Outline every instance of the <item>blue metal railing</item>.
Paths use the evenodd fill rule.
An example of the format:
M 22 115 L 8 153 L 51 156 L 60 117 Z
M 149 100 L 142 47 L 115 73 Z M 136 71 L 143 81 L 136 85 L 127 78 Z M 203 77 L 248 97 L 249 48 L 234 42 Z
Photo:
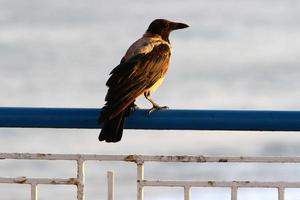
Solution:
M 300 111 L 280 111 L 228 110 L 165 110 L 154 112 L 149 116 L 147 110 L 141 109 L 133 112 L 126 121 L 125 128 L 130 129 L 158 129 L 181 130 L 234 130 L 265 131 L 300 131 Z M 0 110 L 0 127 L 16 127 L 39 128 L 70 128 L 93 129 L 101 128 L 97 121 L 101 109 L 83 108 L 39 108 L 3 107 Z

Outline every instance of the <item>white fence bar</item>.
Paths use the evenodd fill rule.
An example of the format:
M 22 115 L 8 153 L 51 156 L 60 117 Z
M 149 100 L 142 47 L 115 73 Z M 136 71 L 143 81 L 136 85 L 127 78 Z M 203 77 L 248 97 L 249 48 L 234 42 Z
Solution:
M 279 187 L 278 190 L 278 200 L 284 200 L 284 196 L 285 190 L 283 187 Z
M 143 186 L 147 186 L 174 187 L 230 187 L 228 188 L 237 187 L 242 187 L 263 188 L 286 188 L 284 187 L 291 188 L 300 188 L 300 182 L 267 182 L 261 181 L 263 182 L 257 181 L 183 181 L 185 180 L 179 181 L 173 181 L 163 180 L 165 181 L 157 180 L 145 180 L 141 182 L 142 187 Z
M 184 187 L 184 200 L 190 200 L 191 196 L 191 188 L 189 187 Z
M 114 200 L 114 173 L 112 171 L 108 171 L 107 173 L 107 177 L 108 191 L 108 200 Z
M 77 161 L 77 177 L 78 181 L 77 188 L 77 199 L 80 200 L 84 200 L 84 185 L 85 181 L 84 174 L 84 160 L 80 158 Z
M 246 156 L 201 156 L 166 156 L 160 155 L 156 156 L 148 155 L 108 155 L 86 154 L 81 155 L 79 154 L 46 154 L 40 153 L 36 154 L 26 153 L 0 153 L 0 159 L 15 159 L 38 160 L 78 160 L 80 159 L 84 161 L 86 160 L 111 161 L 115 161 L 140 162 L 193 162 L 197 163 L 208 162 L 219 162 L 224 163 L 228 162 L 239 163 L 300 163 L 300 156 L 288 157 L 290 156 L 252 156 L 254 157 Z
M 237 200 L 237 187 L 233 186 L 232 188 L 231 186 L 231 200 Z
M 137 162 L 137 200 L 143 200 L 144 198 L 144 191 L 143 184 L 142 184 L 144 180 L 144 164 L 143 162 L 139 162 L 138 164 Z
M 22 177 L 12 178 L 8 178 L 0 177 L 0 183 L 8 183 L 13 184 L 11 183 L 20 184 L 30 184 L 30 185 L 34 184 L 38 185 L 39 184 L 45 184 L 62 185 L 77 185 L 79 182 L 79 180 L 75 178 L 64 179 L 60 178 L 30 178 Z
M 37 185 L 35 184 L 31 184 L 31 200 L 38 200 L 38 194 Z
M 168 180 L 147 180 L 144 176 L 144 170 L 145 162 L 172 162 L 199 163 L 199 164 L 207 162 L 214 163 L 286 163 L 300 163 L 300 157 L 231 157 L 209 156 L 177 156 L 125 155 L 117 155 L 73 154 L 40 154 L 18 153 L 0 153 L 0 161 L 6 159 L 44 160 L 61 160 L 76 161 L 77 169 L 77 174 L 76 178 L 34 178 L 20 177 L 14 178 L 0 177 L 0 183 L 19 184 L 27 184 L 31 186 L 31 200 L 38 200 L 38 184 L 45 184 L 72 185 L 77 186 L 77 200 L 84 200 L 85 197 L 84 190 L 85 179 L 84 168 L 85 161 L 96 161 L 118 161 L 135 163 L 137 168 L 137 175 L 136 179 L 137 183 L 137 200 L 144 200 L 144 187 L 182 187 L 184 190 L 184 200 L 191 200 L 191 187 L 225 187 L 231 189 L 231 200 L 238 200 L 238 189 L 243 187 L 254 188 L 277 188 L 278 192 L 278 200 L 285 200 L 285 188 L 300 188 L 300 180 L 291 182 L 281 181 L 210 181 Z M 114 176 L 113 172 L 107 172 L 108 188 L 108 200 L 114 200 Z

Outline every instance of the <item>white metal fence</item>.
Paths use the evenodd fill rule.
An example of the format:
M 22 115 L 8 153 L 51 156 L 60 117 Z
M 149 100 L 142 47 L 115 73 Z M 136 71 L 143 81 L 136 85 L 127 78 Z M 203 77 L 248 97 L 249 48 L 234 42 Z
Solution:
M 184 200 L 191 200 L 191 188 L 198 187 L 223 187 L 231 189 L 231 200 L 237 200 L 238 188 L 275 188 L 278 192 L 278 200 L 285 200 L 285 188 L 300 188 L 300 182 L 272 181 L 211 181 L 199 181 L 179 180 L 175 181 L 165 180 L 147 180 L 144 176 L 144 165 L 148 162 L 172 162 L 217 163 L 223 163 L 227 162 L 234 163 L 300 163 L 300 157 L 229 157 L 207 156 L 154 156 L 132 155 L 105 155 L 83 154 L 48 154 L 12 153 L 0 153 L 0 159 L 46 160 L 71 160 L 77 162 L 77 176 L 73 178 L 34 178 L 20 177 L 14 178 L 0 177 L 0 183 L 17 184 L 27 184 L 31 185 L 31 200 L 38 200 L 38 185 L 44 184 L 77 185 L 77 200 L 85 200 L 85 194 L 84 190 L 85 180 L 84 168 L 85 161 L 109 161 L 132 162 L 136 163 L 137 169 L 136 184 L 137 182 L 137 200 L 144 200 L 144 187 L 180 187 L 184 189 Z M 113 172 L 107 172 L 108 192 L 108 200 L 114 200 L 114 176 Z

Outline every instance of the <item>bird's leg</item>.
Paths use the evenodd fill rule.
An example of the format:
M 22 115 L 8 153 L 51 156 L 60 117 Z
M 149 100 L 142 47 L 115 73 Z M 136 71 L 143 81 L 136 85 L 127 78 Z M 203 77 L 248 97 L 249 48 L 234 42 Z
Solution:
M 166 106 L 160 106 L 156 103 L 150 98 L 150 92 L 148 91 L 143 93 L 145 94 L 144 95 L 146 99 L 150 101 L 153 106 L 148 112 L 149 115 L 153 112 L 157 110 L 164 109 L 168 109 L 168 107 Z

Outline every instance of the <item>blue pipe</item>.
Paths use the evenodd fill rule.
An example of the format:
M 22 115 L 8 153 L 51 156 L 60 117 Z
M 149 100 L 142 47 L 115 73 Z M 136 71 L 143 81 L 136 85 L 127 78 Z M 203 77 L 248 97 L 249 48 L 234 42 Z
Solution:
M 157 129 L 180 130 L 222 130 L 257 131 L 300 131 L 300 111 L 274 111 L 218 110 L 163 110 L 152 113 L 149 117 L 147 110 L 142 109 L 134 111 L 128 118 L 125 125 L 126 129 Z M 101 109 L 85 108 L 39 108 L 3 107 L 0 110 L 0 127 L 33 128 L 65 128 L 88 129 L 98 129 L 102 127 L 96 122 Z

